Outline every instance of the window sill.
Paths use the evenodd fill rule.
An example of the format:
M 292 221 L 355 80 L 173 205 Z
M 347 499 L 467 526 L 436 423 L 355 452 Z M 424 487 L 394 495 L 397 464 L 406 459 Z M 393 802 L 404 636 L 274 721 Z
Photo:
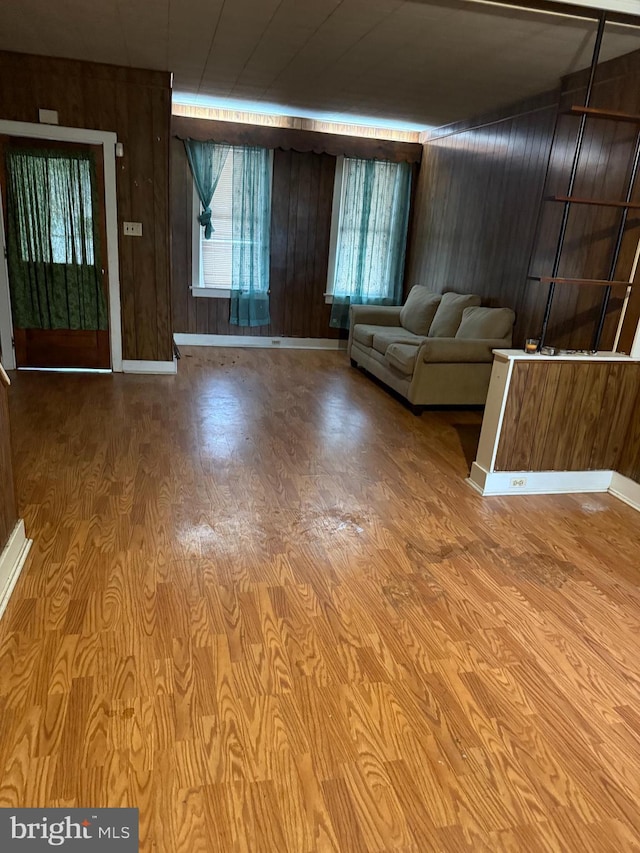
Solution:
M 228 299 L 231 297 L 231 290 L 229 289 L 220 288 L 200 287 L 192 286 L 190 289 L 193 296 L 198 297 Z

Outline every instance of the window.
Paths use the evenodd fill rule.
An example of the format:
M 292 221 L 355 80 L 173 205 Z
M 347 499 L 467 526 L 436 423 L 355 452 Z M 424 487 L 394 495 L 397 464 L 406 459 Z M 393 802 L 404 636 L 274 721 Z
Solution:
M 242 209 L 241 189 L 239 185 L 247 168 L 246 151 L 239 147 L 230 147 L 211 202 L 211 222 L 214 229 L 210 239 L 206 238 L 198 217 L 202 209 L 197 190 L 194 183 L 193 200 L 192 271 L 193 281 L 192 291 L 194 295 L 223 298 L 229 298 L 233 284 L 233 255 L 235 246 L 237 258 L 244 251 L 260 250 L 255 244 L 264 238 L 264 223 L 255 223 L 255 227 L 246 224 L 246 209 Z M 238 228 L 239 217 L 245 217 L 244 228 Z M 269 175 L 272 175 L 272 157 L 269 151 Z M 261 209 L 255 216 L 262 216 L 265 212 Z M 234 172 L 236 177 L 236 185 L 234 190 Z M 249 239 L 245 236 L 248 232 L 252 235 Z M 265 213 L 270 218 L 270 210 Z
M 29 223 L 33 197 L 46 197 L 47 204 L 39 206 L 40 227 L 37 233 L 27 226 L 21 229 L 19 235 L 21 259 L 26 262 L 34 262 L 73 265 L 94 265 L 94 233 L 91 171 L 89 159 L 60 155 L 56 152 L 42 153 L 32 151 L 25 153 L 11 152 L 11 178 L 15 188 L 13 195 L 17 219 L 21 223 Z M 20 191 L 20 187 L 29 187 L 29 192 Z
M 363 160 L 344 157 L 338 160 L 335 180 L 329 265 L 326 301 L 335 303 L 339 299 L 356 303 L 396 304 L 401 296 L 410 198 L 411 170 L 408 164 L 374 160 Z

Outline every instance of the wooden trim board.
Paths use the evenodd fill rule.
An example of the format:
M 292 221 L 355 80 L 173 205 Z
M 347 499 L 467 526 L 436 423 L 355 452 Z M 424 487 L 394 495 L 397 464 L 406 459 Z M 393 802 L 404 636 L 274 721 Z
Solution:
M 305 338 L 269 336 L 218 335 L 174 333 L 174 342 L 179 346 L 239 347 L 275 347 L 296 349 L 346 350 L 347 340 L 324 338 Z
M 0 554 L 0 619 L 3 614 L 27 557 L 33 540 L 27 539 L 23 520 L 21 518 L 16 525 L 4 549 Z

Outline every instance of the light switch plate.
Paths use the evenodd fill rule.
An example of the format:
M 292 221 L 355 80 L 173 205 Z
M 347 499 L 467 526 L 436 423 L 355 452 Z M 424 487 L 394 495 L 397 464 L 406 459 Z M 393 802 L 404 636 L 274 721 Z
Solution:
M 123 227 L 124 235 L 129 236 L 133 236 L 142 237 L 142 222 L 128 222 L 123 222 Z

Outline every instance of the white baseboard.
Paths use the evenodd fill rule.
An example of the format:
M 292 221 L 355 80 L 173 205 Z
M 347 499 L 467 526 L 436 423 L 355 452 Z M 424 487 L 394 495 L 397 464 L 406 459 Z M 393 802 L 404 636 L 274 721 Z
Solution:
M 242 347 L 305 349 L 334 350 L 346 350 L 347 344 L 346 340 L 322 338 L 307 338 L 285 337 L 228 335 L 190 334 L 184 333 L 174 333 L 174 341 L 179 346 Z
M 122 365 L 122 369 L 124 373 L 144 374 L 177 374 L 177 362 L 174 358 L 172 361 L 157 361 L 135 360 L 123 360 Z
M 640 484 L 631 479 L 613 471 L 609 492 L 616 497 L 634 508 L 640 511 Z
M 607 492 L 611 484 L 613 474 L 612 470 L 598 471 L 550 471 L 534 472 L 528 471 L 490 472 L 473 462 L 468 482 L 484 496 L 581 493 L 588 492 Z
M 24 523 L 21 518 L 16 525 L 4 549 L 0 554 L 0 619 L 3 614 L 23 566 L 25 562 L 32 544 L 32 540 L 26 538 Z

